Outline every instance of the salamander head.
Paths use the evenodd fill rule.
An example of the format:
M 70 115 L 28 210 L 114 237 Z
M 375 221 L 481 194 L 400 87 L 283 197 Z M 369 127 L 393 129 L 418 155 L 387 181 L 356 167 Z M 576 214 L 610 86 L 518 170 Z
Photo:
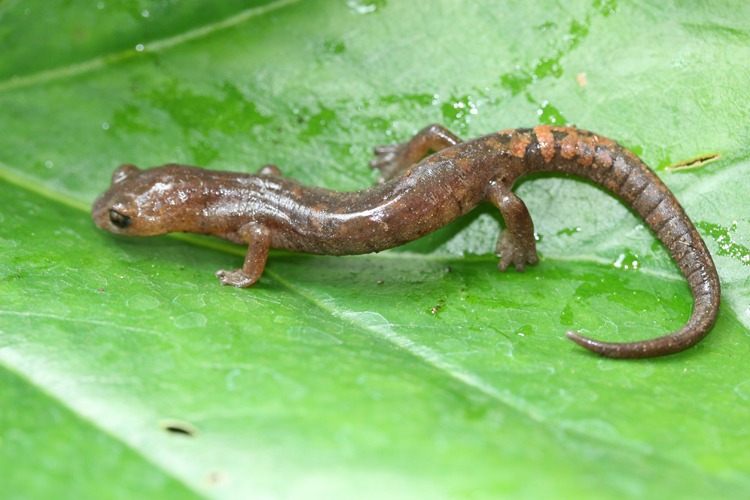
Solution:
M 195 186 L 201 183 L 191 182 L 195 168 L 178 165 L 170 165 L 144 170 L 132 165 L 122 165 L 113 174 L 111 187 L 95 201 L 92 210 L 92 218 L 98 227 L 119 234 L 134 236 L 149 236 L 189 230 L 195 221 L 197 215 L 192 207 L 195 202 Z

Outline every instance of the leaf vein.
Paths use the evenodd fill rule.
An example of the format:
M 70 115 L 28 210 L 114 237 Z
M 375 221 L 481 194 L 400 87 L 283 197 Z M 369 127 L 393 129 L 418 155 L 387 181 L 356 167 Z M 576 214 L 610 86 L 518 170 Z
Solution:
M 298 2 L 302 0 L 277 0 L 277 1 L 264 6 L 247 9 L 226 19 L 190 30 L 184 33 L 160 40 L 154 41 L 143 45 L 142 50 L 129 49 L 113 54 L 102 56 L 86 61 L 11 79 L 0 82 L 0 92 L 41 84 L 56 80 L 74 76 L 99 69 L 113 63 L 129 59 L 144 53 L 161 51 L 208 35 L 220 30 L 230 28 L 250 19 Z

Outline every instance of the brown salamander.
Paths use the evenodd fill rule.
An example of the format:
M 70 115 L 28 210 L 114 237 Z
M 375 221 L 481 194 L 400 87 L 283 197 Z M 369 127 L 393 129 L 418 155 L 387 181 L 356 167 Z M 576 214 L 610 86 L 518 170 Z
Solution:
M 676 353 L 696 344 L 710 330 L 718 314 L 721 288 L 715 266 L 703 240 L 669 189 L 638 157 L 612 140 L 575 128 L 545 126 L 499 132 L 464 142 L 440 125 L 430 125 L 406 143 L 377 147 L 371 166 L 382 171 L 378 185 L 358 192 L 341 192 L 305 185 L 282 175 L 274 165 L 265 166 L 256 174 L 222 172 L 172 164 L 145 170 L 126 164 L 115 170 L 110 188 L 96 200 L 91 214 L 98 227 L 123 235 L 147 236 L 179 231 L 213 235 L 249 247 L 242 269 L 216 272 L 222 284 L 247 288 L 260 278 L 270 248 L 315 254 L 347 255 L 375 252 L 401 245 L 433 232 L 464 215 L 485 200 L 498 207 L 508 225 L 498 239 L 499 269 L 503 271 L 512 263 L 519 272 L 538 261 L 532 220 L 524 203 L 510 190 L 517 178 L 536 172 L 560 172 L 584 177 L 615 193 L 643 219 L 667 248 L 688 281 L 696 305 L 687 324 L 674 333 L 648 340 L 625 343 L 600 342 L 569 331 L 567 337 L 589 350 L 612 358 L 642 358 Z

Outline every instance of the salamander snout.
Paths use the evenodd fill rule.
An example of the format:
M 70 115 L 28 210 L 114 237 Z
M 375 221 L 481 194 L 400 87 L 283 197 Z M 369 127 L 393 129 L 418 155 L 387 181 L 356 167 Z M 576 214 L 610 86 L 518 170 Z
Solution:
M 131 225 L 134 219 L 129 215 L 119 206 L 113 206 L 110 199 L 105 194 L 97 199 L 92 208 L 92 218 L 95 223 L 100 229 L 104 229 L 113 232 L 125 232 Z
M 92 218 L 98 227 L 113 232 L 123 232 L 131 226 L 133 219 L 124 208 L 126 205 L 123 194 L 128 192 L 130 181 L 141 173 L 140 169 L 133 165 L 123 165 L 116 169 L 112 176 L 112 183 L 108 190 L 96 199 L 92 208 Z
M 107 201 L 105 197 L 106 193 L 98 197 L 93 205 L 92 210 L 92 218 L 98 228 L 103 229 L 109 229 L 108 224 L 109 216 L 107 206 Z

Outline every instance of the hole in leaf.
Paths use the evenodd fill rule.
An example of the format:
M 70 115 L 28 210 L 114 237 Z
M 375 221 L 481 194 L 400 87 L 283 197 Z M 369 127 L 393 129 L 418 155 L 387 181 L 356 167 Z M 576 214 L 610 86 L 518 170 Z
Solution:
M 166 419 L 159 422 L 159 427 L 171 433 L 184 435 L 193 437 L 197 435 L 198 429 L 193 425 L 188 422 L 180 420 L 174 419 Z
M 700 156 L 692 159 L 681 162 L 671 166 L 665 168 L 665 170 L 679 170 L 695 168 L 716 160 L 722 157 L 722 155 L 718 153 L 712 154 Z

